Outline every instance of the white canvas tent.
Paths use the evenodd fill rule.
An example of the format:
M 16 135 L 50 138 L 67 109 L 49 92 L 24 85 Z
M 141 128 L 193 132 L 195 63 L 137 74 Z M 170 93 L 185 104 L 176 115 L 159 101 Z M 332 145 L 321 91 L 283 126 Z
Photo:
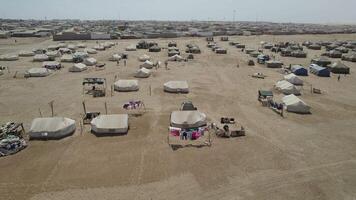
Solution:
M 25 75 L 27 76 L 25 77 L 43 77 L 47 76 L 51 74 L 51 71 L 49 69 L 45 68 L 32 68 L 28 70 L 27 70 Z
M 37 118 L 32 121 L 31 127 L 29 133 L 30 139 L 60 139 L 69 135 L 73 134 L 76 128 L 75 123 L 75 121 L 71 119 L 62 117 L 54 117 L 50 118 Z
M 141 68 L 152 69 L 154 64 L 152 64 L 154 63 L 148 60 L 147 60 L 142 64 L 140 66 Z
M 284 79 L 294 85 L 303 85 L 303 80 L 299 78 L 299 77 L 292 73 L 287 75 L 286 76 L 285 74 Z
M 97 54 L 97 51 L 94 49 L 90 48 L 86 48 L 82 51 L 89 53 L 87 54 Z
M 75 64 L 71 67 L 69 68 L 69 72 L 81 72 L 87 70 L 87 66 L 85 64 L 81 63 L 76 63 L 78 64 Z
M 128 131 L 129 126 L 128 119 L 129 118 L 127 114 L 116 114 L 112 115 L 100 115 L 95 118 L 91 121 L 91 131 L 98 135 L 103 134 L 101 135 L 116 134 L 126 134 Z
M 150 56 L 149 56 L 145 54 L 139 57 L 139 61 L 144 62 L 150 60 Z
M 98 61 L 94 58 L 86 58 L 83 63 L 88 66 L 92 66 L 96 64 L 97 62 Z
M 140 69 L 136 72 L 135 77 L 140 78 L 147 78 L 151 75 L 151 71 L 150 70 L 143 67 L 143 68 Z
M 138 91 L 139 89 L 138 81 L 136 80 L 119 80 L 114 83 L 114 90 L 116 91 L 123 92 Z
M 112 61 L 120 61 L 122 59 L 120 55 L 118 54 L 113 54 L 109 60 Z
M 189 87 L 187 81 L 170 81 L 165 83 L 164 84 L 164 91 L 172 93 L 189 93 Z
M 33 56 L 36 54 L 32 51 L 29 51 L 23 50 L 19 52 L 19 56 L 24 57 L 28 57 Z
M 127 47 L 126 46 L 126 51 L 136 51 L 137 49 L 136 50 L 136 45 L 131 45 Z
M 184 60 L 182 56 L 178 55 L 174 55 L 174 56 L 168 58 L 169 61 L 180 61 Z
M 60 61 L 63 62 L 73 62 L 73 55 L 69 54 L 65 54 L 61 57 Z
M 275 86 L 277 90 L 281 91 L 282 93 L 287 95 L 291 94 L 300 95 L 300 91 L 292 84 L 285 80 L 280 80 L 282 81 L 278 81 Z
M 15 61 L 19 59 L 18 55 L 12 54 L 14 55 L 8 54 L 4 54 L 6 55 L 0 55 L 0 61 Z
M 38 62 L 48 61 L 49 60 L 49 56 L 48 56 L 45 54 L 37 54 L 33 57 L 33 61 Z
M 181 128 L 196 128 L 204 126 L 206 126 L 207 122 L 206 121 L 206 116 L 205 114 L 195 110 L 196 111 L 174 111 L 171 113 L 170 120 L 171 121 L 170 124 L 172 127 Z
M 302 113 L 310 113 L 310 109 L 312 109 L 307 104 L 297 97 L 295 95 L 291 94 L 291 95 L 286 96 L 282 98 L 282 101 L 285 106 L 287 111 L 289 112 Z

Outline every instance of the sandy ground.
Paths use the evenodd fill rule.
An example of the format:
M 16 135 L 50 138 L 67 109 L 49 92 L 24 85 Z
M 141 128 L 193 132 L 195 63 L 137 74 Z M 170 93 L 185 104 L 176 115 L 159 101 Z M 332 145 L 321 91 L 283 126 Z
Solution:
M 13 121 L 24 122 L 27 131 L 33 118 L 39 117 L 39 107 L 44 116 L 50 116 L 49 101 L 54 100 L 55 115 L 68 117 L 77 120 L 77 131 L 73 136 L 57 141 L 31 141 L 29 147 L 17 154 L 0 159 L 0 199 L 86 199 L 262 199 L 356 199 L 356 73 L 356 63 L 345 62 L 351 69 L 351 74 L 337 81 L 336 74 L 329 78 L 321 78 L 313 75 L 303 78 L 306 82 L 301 98 L 312 107 L 312 115 L 302 115 L 287 113 L 283 119 L 271 110 L 261 106 L 257 99 L 257 89 L 269 89 L 283 76 L 277 70 L 269 69 L 262 65 L 247 66 L 248 56 L 225 42 L 217 42 L 228 49 L 228 55 L 217 55 L 207 48 L 205 38 L 181 38 L 175 40 L 183 52 L 187 43 L 191 42 L 199 45 L 203 52 L 192 61 L 179 63 L 170 63 L 168 72 L 164 67 L 153 71 L 153 77 L 139 80 L 140 91 L 130 93 L 115 93 L 104 98 L 94 98 L 82 94 L 82 81 L 84 77 L 106 77 L 109 85 L 113 84 L 115 74 L 124 79 L 131 79 L 140 64 L 136 58 L 146 53 L 156 60 L 164 61 L 167 57 L 167 50 L 157 53 L 150 53 L 145 50 L 130 52 L 127 68 L 106 60 L 115 52 L 122 52 L 128 46 L 138 40 L 116 41 L 119 45 L 93 56 L 100 61 L 108 63 L 104 71 L 89 70 L 81 73 L 68 73 L 71 64 L 64 64 L 64 69 L 44 78 L 11 78 L 16 71 L 21 75 L 29 68 L 42 65 L 32 62 L 32 58 L 22 58 L 18 61 L 0 63 L 10 68 L 11 73 L 0 76 L 0 122 Z M 195 148 L 191 147 L 172 150 L 167 143 L 167 130 L 170 112 L 178 109 L 183 100 L 192 100 L 199 109 L 207 114 L 210 122 L 216 122 L 222 116 L 233 117 L 247 129 L 247 136 L 233 139 L 221 139 L 213 137 L 212 147 Z M 123 113 L 122 104 L 131 98 L 145 101 L 147 111 L 142 117 L 130 117 L 131 128 L 127 136 L 109 137 L 97 137 L 90 133 L 90 126 L 85 127 L 81 134 L 79 123 L 83 110 L 81 104 L 85 99 L 88 110 L 105 112 L 104 102 L 108 102 L 108 113 Z M 252 48 L 258 48 L 260 41 L 292 41 L 350 39 L 356 40 L 356 35 L 304 35 L 293 36 L 230 37 L 230 41 L 239 41 Z M 0 40 L 0 54 L 38 47 L 46 47 L 55 42 L 44 39 L 19 39 L 16 44 L 10 40 Z M 163 93 L 163 83 L 169 80 L 188 80 L 191 93 L 184 95 Z M 308 50 L 308 58 L 279 58 L 287 65 L 297 63 L 307 65 L 315 55 L 320 55 L 322 51 Z M 248 76 L 256 72 L 262 72 L 269 76 L 265 79 L 254 79 Z M 310 94 L 310 84 L 322 90 L 323 94 Z M 156 40 L 163 48 L 171 40 Z M 277 94 L 275 99 L 279 100 L 284 96 Z M 96 43 L 92 41 L 87 45 L 92 46 Z M 151 97 L 149 90 L 150 85 L 152 89 Z M 236 67 L 238 61 L 241 67 Z

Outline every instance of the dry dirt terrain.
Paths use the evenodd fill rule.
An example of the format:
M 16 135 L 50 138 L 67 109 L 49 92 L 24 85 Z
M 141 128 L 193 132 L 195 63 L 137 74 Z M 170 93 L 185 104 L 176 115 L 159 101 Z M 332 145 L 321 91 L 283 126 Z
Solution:
M 68 73 L 69 63 L 64 64 L 65 68 L 45 78 L 20 78 L 27 68 L 40 67 L 41 63 L 32 62 L 32 58 L 21 58 L 17 61 L 9 62 L 0 61 L 0 65 L 8 66 L 11 70 L 0 77 L 0 122 L 14 121 L 23 122 L 27 131 L 33 119 L 40 116 L 39 107 L 44 116 L 50 116 L 49 102 L 54 100 L 54 111 L 56 116 L 68 117 L 77 120 L 77 131 L 73 136 L 57 141 L 31 141 L 26 149 L 14 155 L 0 158 L 0 199 L 62 200 L 73 199 L 163 199 L 221 199 L 225 200 L 246 199 L 256 200 L 297 199 L 347 199 L 352 200 L 356 198 L 356 63 L 345 62 L 351 69 L 351 74 L 338 81 L 336 74 L 329 78 L 321 78 L 312 74 L 302 78 L 305 82 L 301 98 L 312 107 L 310 116 L 286 113 L 284 119 L 257 101 L 257 89 L 269 89 L 284 76 L 277 70 L 267 68 L 263 65 L 247 66 L 249 56 L 225 42 L 217 42 L 228 49 L 228 55 L 218 55 L 208 49 L 204 38 L 174 38 L 182 52 L 187 43 L 196 43 L 202 50 L 202 54 L 196 55 L 194 61 L 169 63 L 170 71 L 162 67 L 153 71 L 153 76 L 139 80 L 140 90 L 136 92 L 109 94 L 101 99 L 82 94 L 82 80 L 86 77 L 105 77 L 111 86 L 116 75 L 123 79 L 133 79 L 133 74 L 141 63 L 136 59 L 143 54 L 149 55 L 156 61 L 167 60 L 167 50 L 157 53 L 150 53 L 145 50 L 130 51 L 127 67 L 107 60 L 114 52 L 122 52 L 131 44 L 136 44 L 138 40 L 115 40 L 119 44 L 93 56 L 100 62 L 106 62 L 106 69 L 99 71 L 92 69 L 79 73 Z M 167 142 L 170 111 L 178 110 L 183 100 L 190 100 L 208 116 L 209 122 L 217 122 L 221 116 L 233 117 L 247 129 L 246 137 L 223 139 L 212 136 L 212 147 L 171 149 Z M 86 102 L 88 111 L 105 112 L 104 101 L 108 106 L 108 113 L 123 113 L 122 104 L 131 99 L 144 100 L 147 110 L 141 117 L 130 117 L 130 130 L 126 136 L 98 137 L 90 133 L 90 125 L 81 130 L 79 123 L 83 112 L 82 101 Z M 284 41 L 356 40 L 356 35 L 305 35 L 301 36 L 270 36 L 230 37 L 230 41 L 238 41 L 252 48 L 258 48 L 261 41 L 273 42 Z M 16 45 L 12 39 L 0 40 L 0 54 L 16 52 L 37 47 L 45 47 L 56 43 L 48 39 L 18 39 Z M 163 84 L 170 80 L 187 80 L 190 88 L 190 94 L 169 94 L 163 92 Z M 324 51 L 307 50 L 309 58 L 280 58 L 286 64 L 303 64 L 308 67 L 310 59 Z M 256 72 L 262 72 L 267 75 L 267 79 L 254 79 L 250 75 Z M 310 84 L 322 90 L 322 94 L 310 94 Z M 160 47 L 166 47 L 170 39 L 156 39 Z M 95 46 L 95 41 L 87 41 L 88 46 Z M 279 100 L 284 96 L 277 93 L 275 99 Z M 13 78 L 14 72 L 18 70 L 18 78 Z M 239 61 L 240 67 L 235 67 Z

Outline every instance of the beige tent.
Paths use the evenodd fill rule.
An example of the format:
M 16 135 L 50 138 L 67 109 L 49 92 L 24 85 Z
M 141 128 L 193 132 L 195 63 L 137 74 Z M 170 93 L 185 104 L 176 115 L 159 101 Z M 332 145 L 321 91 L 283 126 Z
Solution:
M 97 45 L 93 47 L 93 49 L 101 51 L 104 51 L 105 49 L 105 47 L 101 45 Z
M 164 91 L 172 93 L 189 93 L 189 87 L 187 81 L 169 81 L 164 84 Z
M 286 76 L 285 74 L 284 79 L 294 85 L 303 85 L 303 80 L 299 78 L 299 77 L 292 73 L 287 75 Z
M 82 51 L 89 53 L 87 54 L 97 54 L 97 51 L 95 49 L 91 48 L 86 48 Z
M 144 62 L 150 60 L 150 56 L 149 56 L 145 54 L 141 56 L 138 58 L 139 61 Z
M 87 66 L 85 64 L 81 63 L 76 63 L 78 64 L 75 64 L 71 67 L 69 68 L 69 72 L 81 72 L 87 70 Z
M 49 69 L 45 68 L 32 68 L 28 70 L 27 69 L 25 76 L 28 77 L 43 77 L 47 76 L 51 74 L 51 71 Z
M 18 55 L 14 55 L 6 54 L 4 55 L 0 55 L 0 61 L 15 61 L 19 59 Z
M 195 110 L 196 111 L 174 111 L 171 113 L 170 120 L 171 121 L 170 124 L 172 127 L 181 128 L 196 128 L 204 126 L 208 125 L 207 124 L 206 120 L 206 116 L 205 114 Z
M 139 89 L 138 81 L 136 80 L 119 80 L 114 83 L 114 87 L 115 91 L 123 92 L 138 91 Z
M 291 94 L 291 95 L 286 96 L 282 98 L 282 101 L 285 106 L 287 111 L 289 112 L 302 113 L 310 113 L 310 106 L 307 105 L 307 104 L 297 97 L 295 95 Z
M 151 75 L 151 71 L 150 70 L 143 67 L 143 68 L 140 69 L 136 72 L 135 77 L 140 78 L 147 78 Z
M 126 46 L 126 51 L 136 51 L 137 49 L 136 50 L 136 45 L 131 45 L 127 47 Z
M 28 57 L 33 56 L 36 54 L 32 51 L 28 51 L 24 50 L 22 51 L 20 51 L 19 54 L 20 57 Z
M 127 114 L 116 114 L 114 115 L 100 115 L 95 118 L 91 121 L 91 130 L 96 134 L 108 135 L 113 134 L 124 134 L 128 132 L 129 125 L 128 121 L 128 117 L 129 118 Z
M 37 54 L 33 57 L 33 61 L 38 62 L 48 61 L 49 60 L 49 56 L 48 56 L 45 54 Z
M 75 121 L 71 119 L 62 117 L 53 117 L 51 118 L 37 118 L 32 121 L 31 127 L 29 133 L 30 139 L 60 139 L 69 135 L 73 134 L 76 128 Z
M 277 90 L 281 91 L 282 93 L 287 95 L 292 94 L 299 95 L 301 94 L 299 90 L 294 85 L 289 82 L 285 80 L 280 80 L 282 81 L 278 81 L 275 86 Z
M 181 61 L 185 59 L 181 56 L 179 55 L 175 55 L 173 56 L 168 58 L 169 61 Z
M 140 68 L 152 69 L 154 64 L 152 64 L 154 63 L 148 60 L 147 60 L 142 64 L 141 63 Z
M 45 53 L 47 54 L 46 55 L 49 57 L 56 58 L 54 57 L 59 57 L 62 55 L 57 51 L 49 51 Z
M 86 58 L 83 63 L 88 66 L 92 66 L 96 64 L 97 62 L 98 61 L 94 58 Z
M 69 54 L 65 54 L 61 57 L 60 61 L 63 62 L 73 62 L 73 55 Z
M 75 46 L 78 48 L 86 48 L 86 44 L 82 43 L 79 43 Z
M 120 55 L 118 54 L 113 54 L 109 60 L 112 61 L 120 61 L 122 59 Z

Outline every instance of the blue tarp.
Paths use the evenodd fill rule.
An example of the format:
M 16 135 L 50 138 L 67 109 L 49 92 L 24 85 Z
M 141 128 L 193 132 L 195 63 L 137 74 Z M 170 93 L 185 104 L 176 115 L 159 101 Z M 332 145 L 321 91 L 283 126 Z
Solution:
M 302 67 L 303 66 L 295 65 L 297 66 L 292 66 L 291 70 L 293 74 L 294 73 L 295 75 L 302 76 L 308 76 L 308 70 Z
M 326 68 L 319 66 L 315 64 L 311 64 L 309 68 L 310 72 L 318 76 L 325 77 L 330 77 L 330 71 Z

